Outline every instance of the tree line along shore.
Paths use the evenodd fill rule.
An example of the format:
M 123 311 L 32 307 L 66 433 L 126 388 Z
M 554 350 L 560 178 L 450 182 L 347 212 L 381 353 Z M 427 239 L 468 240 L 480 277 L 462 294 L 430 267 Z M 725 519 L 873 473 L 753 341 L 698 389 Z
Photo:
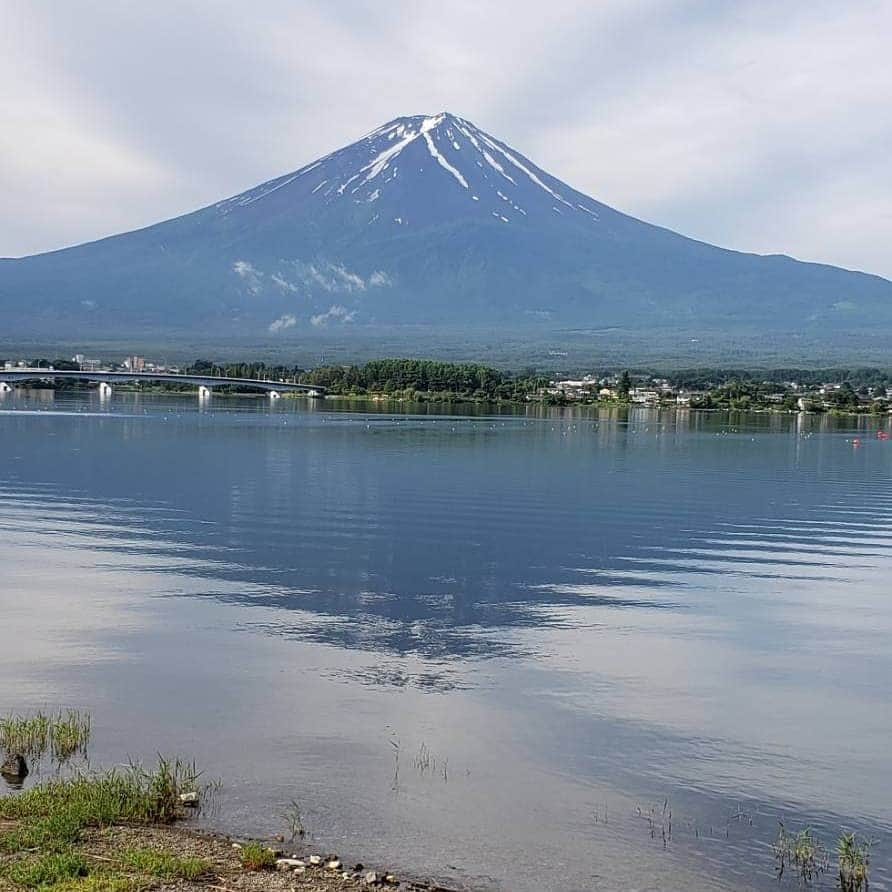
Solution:
M 535 369 L 508 371 L 477 363 L 447 362 L 423 359 L 375 359 L 363 364 L 323 365 L 311 369 L 259 361 L 222 362 L 200 359 L 175 369 L 184 374 L 300 383 L 324 389 L 328 397 L 369 397 L 422 402 L 537 403 L 546 405 L 631 404 L 650 406 L 674 406 L 707 410 L 862 413 L 885 414 L 892 411 L 892 370 L 870 367 L 806 369 L 799 368 L 743 369 L 704 368 L 666 371 L 647 369 L 606 369 L 549 376 Z M 29 367 L 71 371 L 80 368 L 73 360 L 36 359 L 18 363 Z M 161 383 L 149 385 L 150 390 L 176 391 L 177 385 Z M 53 384 L 59 390 L 78 386 L 75 380 Z M 104 364 L 110 371 L 129 367 L 126 360 L 124 365 Z M 238 387 L 220 387 L 221 391 L 240 392 Z

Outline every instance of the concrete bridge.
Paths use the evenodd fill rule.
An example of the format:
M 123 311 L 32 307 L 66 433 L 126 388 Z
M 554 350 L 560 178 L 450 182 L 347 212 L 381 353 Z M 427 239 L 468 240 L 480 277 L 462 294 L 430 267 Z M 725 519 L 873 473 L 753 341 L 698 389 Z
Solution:
M 199 398 L 208 398 L 215 387 L 226 386 L 236 386 L 266 391 L 272 399 L 278 399 L 282 393 L 299 392 L 312 397 L 324 397 L 325 389 L 320 387 L 283 381 L 152 372 L 58 370 L 41 368 L 16 368 L 12 369 L 0 369 L 0 393 L 9 392 L 14 384 L 35 381 L 64 380 L 75 380 L 99 383 L 100 396 L 107 396 L 111 394 L 114 384 L 140 382 L 188 385 L 198 387 Z

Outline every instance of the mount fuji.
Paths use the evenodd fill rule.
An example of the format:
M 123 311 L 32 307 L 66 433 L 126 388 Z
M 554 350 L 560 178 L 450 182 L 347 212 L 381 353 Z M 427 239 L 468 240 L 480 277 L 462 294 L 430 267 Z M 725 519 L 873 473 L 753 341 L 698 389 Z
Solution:
M 632 218 L 579 192 L 540 169 L 524 155 L 458 116 L 443 114 L 397 118 L 351 144 L 297 170 L 195 212 L 142 229 L 87 244 L 25 258 L 0 260 L 0 304 L 6 335 L 72 336 L 203 335 L 259 341 L 337 332 L 417 330 L 546 332 L 615 327 L 644 333 L 657 330 L 813 332 L 819 340 L 841 330 L 892 330 L 892 283 L 878 277 L 776 255 L 762 256 L 718 248 Z

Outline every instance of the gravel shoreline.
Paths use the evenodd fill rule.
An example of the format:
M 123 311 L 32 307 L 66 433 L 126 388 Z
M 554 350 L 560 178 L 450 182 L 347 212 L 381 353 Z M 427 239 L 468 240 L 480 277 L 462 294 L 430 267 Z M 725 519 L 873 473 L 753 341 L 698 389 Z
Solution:
M 180 858 L 200 859 L 207 864 L 207 872 L 193 879 L 134 876 L 134 887 L 143 890 L 157 889 L 166 892 L 333 892 L 355 889 L 390 889 L 396 892 L 468 892 L 464 887 L 445 886 L 433 881 L 405 878 L 372 866 L 342 863 L 336 854 L 298 844 L 262 841 L 261 845 L 275 857 L 267 869 L 251 870 L 242 865 L 242 851 L 252 841 L 235 839 L 179 823 L 169 825 L 122 825 L 86 830 L 77 847 L 77 853 L 98 866 L 119 864 L 127 852 L 135 850 L 164 853 Z M 17 886 L 0 874 L 0 890 L 18 890 Z M 0 868 L 23 856 L 0 854 Z M 0 832 L 15 830 L 16 822 L 0 821 Z

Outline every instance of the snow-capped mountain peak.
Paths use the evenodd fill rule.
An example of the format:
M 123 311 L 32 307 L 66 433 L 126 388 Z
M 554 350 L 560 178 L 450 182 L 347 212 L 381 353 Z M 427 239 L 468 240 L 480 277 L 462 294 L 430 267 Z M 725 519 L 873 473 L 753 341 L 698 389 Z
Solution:
M 327 206 L 340 201 L 371 205 L 368 224 L 376 226 L 434 222 L 441 211 L 453 219 L 457 210 L 463 215 L 505 223 L 521 223 L 532 214 L 577 216 L 589 225 L 598 221 L 604 207 L 566 187 L 510 148 L 465 119 L 444 111 L 438 114 L 400 117 L 380 126 L 356 142 L 292 173 L 217 205 L 224 214 L 255 203 L 285 188 L 302 200 L 308 197 L 317 205 Z
M 0 263 L 0 312 L 58 326 L 95 335 L 116 326 L 118 333 L 204 330 L 255 337 L 296 338 L 312 332 L 438 326 L 467 332 L 492 327 L 531 330 L 580 330 L 682 325 L 723 331 L 784 323 L 799 331 L 805 319 L 822 333 L 847 325 L 892 325 L 892 284 L 876 278 L 776 257 L 759 257 L 716 248 L 622 214 L 559 181 L 516 150 L 460 116 L 445 112 L 397 118 L 310 164 L 216 204 L 148 228 L 50 254 Z

